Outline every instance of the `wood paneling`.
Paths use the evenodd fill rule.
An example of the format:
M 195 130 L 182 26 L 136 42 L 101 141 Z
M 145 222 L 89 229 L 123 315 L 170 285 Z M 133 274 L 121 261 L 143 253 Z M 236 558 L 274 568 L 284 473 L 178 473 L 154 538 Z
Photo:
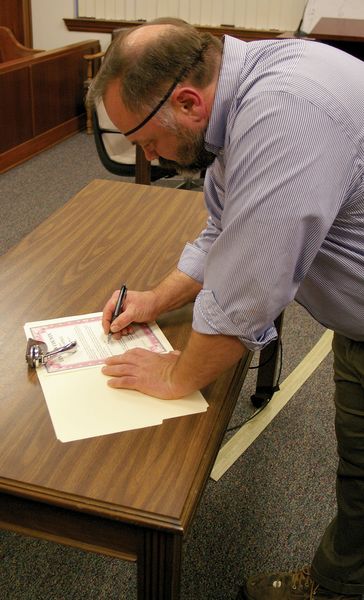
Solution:
M 89 40 L 52 51 L 41 52 L 29 58 L 19 59 L 0 64 L 0 84 L 2 92 L 0 96 L 0 173 L 81 129 L 85 125 L 84 89 L 87 65 L 83 55 L 100 51 L 99 40 Z
M 50 60 L 32 65 L 32 79 L 34 103 L 34 134 L 38 135 L 74 117 L 85 112 L 84 103 L 84 82 L 86 78 L 86 61 L 82 59 L 86 51 L 82 49 L 62 56 L 57 56 Z
M 19 145 L 31 137 L 33 132 L 32 118 L 32 114 L 29 110 L 29 98 L 31 98 L 30 70 L 28 64 L 19 68 L 15 68 L 6 72 L 1 75 L 0 114 L 0 154 L 7 149 Z
M 32 47 L 31 5 L 31 0 L 0 0 L 0 24 L 10 28 L 18 41 L 28 47 Z
M 85 128 L 86 120 L 85 114 L 76 116 L 72 119 L 57 126 L 35 137 L 31 137 L 23 143 L 15 146 L 0 154 L 0 173 L 22 163 L 37 154 Z

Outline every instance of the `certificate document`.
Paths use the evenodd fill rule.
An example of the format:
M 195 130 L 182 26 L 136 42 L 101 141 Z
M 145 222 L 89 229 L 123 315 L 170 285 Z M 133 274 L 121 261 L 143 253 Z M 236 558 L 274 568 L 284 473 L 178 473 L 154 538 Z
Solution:
M 135 390 L 109 388 L 106 377 L 100 370 L 107 356 L 120 354 L 130 349 L 139 347 L 155 352 L 167 352 L 174 349 L 156 323 L 134 324 L 134 333 L 117 340 L 113 339 L 108 342 L 101 325 L 101 313 L 88 314 L 28 323 L 24 327 L 26 336 L 46 343 L 49 352 L 72 341 L 76 341 L 77 345 L 74 352 L 54 356 L 49 359 L 46 365 L 39 366 L 36 370 L 56 436 L 62 442 L 67 442 L 140 428 L 160 425 L 165 419 L 205 412 L 209 406 L 199 391 L 179 399 L 167 401 L 144 394 Z
M 53 373 L 91 367 L 104 364 L 106 357 L 121 354 L 130 349 L 137 348 L 142 348 L 159 353 L 171 350 L 171 346 L 159 328 L 155 323 L 147 324 L 134 324 L 132 333 L 117 340 L 113 338 L 109 342 L 107 337 L 102 330 L 100 314 L 86 315 L 25 324 L 31 338 L 47 343 L 48 352 L 63 346 L 73 341 L 77 341 L 77 345 L 74 351 L 55 355 L 48 360 L 45 366 L 48 373 Z

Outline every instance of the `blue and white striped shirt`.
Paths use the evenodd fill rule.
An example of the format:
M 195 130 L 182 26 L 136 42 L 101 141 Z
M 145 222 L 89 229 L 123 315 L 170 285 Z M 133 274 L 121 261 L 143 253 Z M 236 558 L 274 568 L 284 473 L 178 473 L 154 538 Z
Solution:
M 249 349 L 259 350 L 277 336 L 273 321 L 291 300 L 296 299 L 323 325 L 356 340 L 364 340 L 364 63 L 329 46 L 302 40 L 272 40 L 246 43 L 226 35 L 220 73 L 206 139 L 206 147 L 218 155 L 207 171 L 204 190 L 209 217 L 206 228 L 194 242 L 186 245 L 178 265 L 179 270 L 204 283 L 195 303 L 193 329 L 201 333 L 237 336 Z

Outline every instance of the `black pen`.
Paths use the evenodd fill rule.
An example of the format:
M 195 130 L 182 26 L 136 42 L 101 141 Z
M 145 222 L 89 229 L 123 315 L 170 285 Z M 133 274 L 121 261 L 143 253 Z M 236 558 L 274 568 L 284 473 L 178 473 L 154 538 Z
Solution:
M 110 327 L 113 322 L 120 314 L 122 312 L 123 304 L 127 291 L 127 286 L 123 284 L 120 289 L 118 298 L 112 316 L 110 323 Z M 109 342 L 112 336 L 111 330 L 110 332 L 109 330 L 108 338 L 108 342 Z

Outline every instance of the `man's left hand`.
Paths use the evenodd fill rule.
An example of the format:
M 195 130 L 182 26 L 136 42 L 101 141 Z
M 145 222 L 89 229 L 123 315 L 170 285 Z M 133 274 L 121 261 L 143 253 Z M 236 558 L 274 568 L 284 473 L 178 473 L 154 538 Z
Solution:
M 137 390 L 149 395 L 164 399 L 175 399 L 184 395 L 182 391 L 176 389 L 172 382 L 172 372 L 178 360 L 180 353 L 179 351 L 174 351 L 164 354 L 155 353 L 151 351 L 139 348 L 128 351 L 120 355 L 109 357 L 105 360 L 105 365 L 102 369 L 102 373 L 112 378 L 108 382 L 109 387 Z

